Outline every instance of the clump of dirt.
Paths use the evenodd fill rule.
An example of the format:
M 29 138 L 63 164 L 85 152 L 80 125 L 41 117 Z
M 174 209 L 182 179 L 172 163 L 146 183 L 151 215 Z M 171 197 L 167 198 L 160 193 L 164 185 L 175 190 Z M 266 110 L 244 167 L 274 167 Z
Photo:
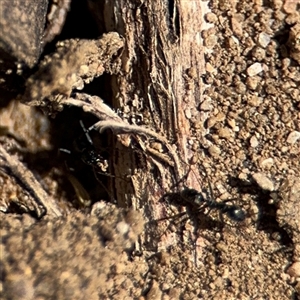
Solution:
M 130 262 L 129 258 L 133 245 L 143 228 L 143 222 L 140 214 L 133 211 L 121 211 L 113 206 L 102 203 L 97 203 L 89 216 L 79 212 L 53 220 L 45 220 L 38 222 L 26 216 L 7 216 L 1 219 L 1 255 L 0 259 L 3 299 L 75 299 L 134 298 L 140 295 L 135 293 L 138 287 L 143 288 L 142 273 L 147 273 L 147 264 L 139 259 L 139 272 L 136 273 L 135 267 L 136 263 Z

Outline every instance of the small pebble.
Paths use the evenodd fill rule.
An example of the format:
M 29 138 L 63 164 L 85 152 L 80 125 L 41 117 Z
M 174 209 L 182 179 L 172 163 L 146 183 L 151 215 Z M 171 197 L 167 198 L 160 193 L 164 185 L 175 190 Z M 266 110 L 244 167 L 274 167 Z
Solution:
M 260 167 L 265 168 L 269 168 L 274 165 L 274 159 L 272 158 L 268 158 L 263 160 L 260 162 Z
M 212 49 L 218 42 L 218 37 L 214 35 L 212 35 L 208 36 L 205 40 L 204 38 L 204 45 L 209 48 Z
M 221 151 L 217 146 L 213 145 L 211 146 L 210 146 L 208 150 L 209 154 L 213 157 L 218 157 L 220 155 Z
M 211 110 L 212 106 L 211 103 L 211 99 L 206 99 L 208 100 L 204 100 L 200 105 L 200 110 L 207 111 Z
M 300 277 L 300 262 L 295 262 L 288 268 L 287 273 L 288 274 L 292 277 Z
M 251 77 L 256 75 L 263 71 L 263 69 L 261 63 L 255 62 L 257 63 L 252 64 L 251 66 L 247 68 L 247 72 L 248 76 L 250 76 Z
M 287 143 L 292 144 L 292 145 L 295 144 L 300 137 L 300 132 L 298 131 L 293 131 L 288 135 L 287 139 Z
M 271 38 L 267 33 L 263 32 L 259 34 L 258 38 L 258 42 L 260 46 L 264 48 L 267 47 L 271 40 Z
M 216 72 L 216 69 L 208 62 L 207 64 L 206 62 L 205 69 L 208 73 L 212 73 Z
M 231 130 L 227 127 L 222 127 L 218 130 L 218 134 L 220 138 L 229 139 L 230 139 L 230 138 L 232 135 Z
M 258 139 L 257 140 L 256 136 L 252 136 L 250 139 L 250 144 L 252 148 L 256 148 L 259 144 Z
M 125 222 L 119 222 L 116 227 L 117 231 L 121 234 L 124 235 L 128 233 L 130 229 L 130 226 Z
M 274 185 L 272 181 L 268 178 L 267 177 L 265 174 L 259 172 L 252 175 L 252 176 L 255 181 L 259 186 L 261 188 L 264 190 L 269 191 L 273 191 L 274 189 Z
M 218 18 L 215 14 L 210 12 L 211 13 L 207 13 L 205 16 L 206 21 L 210 23 L 216 23 L 218 22 Z

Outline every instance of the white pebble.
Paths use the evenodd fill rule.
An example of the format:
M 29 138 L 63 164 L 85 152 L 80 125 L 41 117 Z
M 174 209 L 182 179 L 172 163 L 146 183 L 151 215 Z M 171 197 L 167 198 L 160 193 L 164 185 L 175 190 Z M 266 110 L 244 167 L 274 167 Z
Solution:
M 259 35 L 258 40 L 259 45 L 264 48 L 267 47 L 271 40 L 271 38 L 267 33 L 263 32 L 262 31 Z
M 124 235 L 128 233 L 130 229 L 130 226 L 126 223 L 122 221 L 118 223 L 116 227 L 117 231 L 121 234 Z
M 257 140 L 256 136 L 252 136 L 250 139 L 250 144 L 252 148 L 256 148 L 259 144 L 258 139 Z
M 259 172 L 252 175 L 252 176 L 255 181 L 258 185 L 258 186 L 264 190 L 268 191 L 272 191 L 274 190 L 274 186 L 273 182 L 264 174 Z
M 293 131 L 288 135 L 287 139 L 287 143 L 291 144 L 295 144 L 300 137 L 300 132 L 298 131 Z
M 263 71 L 263 69 L 261 63 L 255 62 L 257 63 L 252 64 L 249 68 L 248 66 L 247 72 L 248 76 L 250 76 L 251 77 L 256 75 Z

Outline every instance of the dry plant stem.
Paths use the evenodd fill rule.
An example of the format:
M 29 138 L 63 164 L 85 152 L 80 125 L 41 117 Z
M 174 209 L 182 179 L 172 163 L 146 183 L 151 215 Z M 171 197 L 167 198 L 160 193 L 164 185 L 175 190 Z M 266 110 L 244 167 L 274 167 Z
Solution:
M 9 168 L 16 178 L 17 178 L 21 181 L 30 192 L 36 201 L 35 206 L 36 212 L 38 217 L 42 217 L 44 213 L 40 206 L 42 205 L 46 211 L 49 216 L 58 217 L 62 215 L 54 200 L 49 197 L 34 176 L 23 164 L 12 156 L 4 149 L 2 145 L 0 145 L 0 166 L 3 167 Z
M 109 119 L 113 121 L 122 121 L 122 119 L 107 105 L 104 102 L 100 97 L 96 96 L 91 96 L 87 94 L 82 93 L 79 93 L 75 94 L 74 98 L 70 98 L 62 100 L 61 104 L 67 105 L 71 105 L 75 106 L 80 107 L 86 112 L 90 113 L 96 116 L 101 120 L 105 120 Z
M 75 98 L 71 98 L 65 99 L 61 101 L 61 104 L 74 106 L 82 108 L 84 112 L 90 113 L 94 115 L 100 119 L 101 120 L 110 120 L 118 122 L 123 122 L 121 118 L 108 106 L 107 106 L 101 98 L 97 96 L 91 96 L 87 94 L 81 93 L 77 93 L 76 95 L 75 93 Z M 120 142 L 126 146 L 128 147 L 130 143 L 129 138 L 128 136 L 122 136 L 124 137 L 120 137 Z
M 173 160 L 173 162 L 166 157 L 160 153 L 155 152 L 151 149 L 143 145 L 141 140 L 137 135 L 136 139 L 140 146 L 149 153 L 156 156 L 161 159 L 175 169 L 176 180 L 179 180 L 184 175 L 182 171 L 180 160 L 177 154 L 171 146 L 166 138 L 150 129 L 141 126 L 135 125 L 131 125 L 122 120 L 110 107 L 106 105 L 100 97 L 87 95 L 88 94 L 76 94 L 76 98 L 69 98 L 62 101 L 61 104 L 67 105 L 71 105 L 75 106 L 80 107 L 86 112 L 91 113 L 99 118 L 102 121 L 100 121 L 93 125 L 93 127 L 101 132 L 109 128 L 116 134 L 122 134 L 120 140 L 124 145 L 128 147 L 130 143 L 130 138 L 129 140 L 128 134 L 138 135 L 142 135 L 154 138 L 165 146 L 170 154 Z
M 135 125 L 131 125 L 124 122 L 118 122 L 110 120 L 106 120 L 102 121 L 98 121 L 93 127 L 100 130 L 100 133 L 107 129 L 111 129 L 116 134 L 129 133 L 133 134 L 149 136 L 159 141 L 164 144 L 164 145 L 168 150 L 174 161 L 174 166 L 176 174 L 176 180 L 179 180 L 183 175 L 182 170 L 180 167 L 180 161 L 178 156 L 167 140 L 167 139 L 153 131 L 147 128 L 141 126 Z M 155 151 L 147 151 L 150 153 L 155 154 Z M 156 156 L 159 158 L 162 158 L 161 154 Z M 165 158 L 164 161 L 168 161 Z

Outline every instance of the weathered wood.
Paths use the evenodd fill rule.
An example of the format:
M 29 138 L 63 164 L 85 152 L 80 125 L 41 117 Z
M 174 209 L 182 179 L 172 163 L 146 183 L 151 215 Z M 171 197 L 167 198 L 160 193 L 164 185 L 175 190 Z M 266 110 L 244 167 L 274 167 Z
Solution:
M 106 31 L 116 31 L 123 36 L 126 44 L 123 51 L 121 72 L 113 77 L 112 84 L 114 94 L 113 107 L 123 112 L 123 116 L 129 119 L 141 117 L 140 125 L 151 129 L 166 139 L 168 145 L 152 137 L 136 136 L 133 140 L 134 148 L 141 149 L 140 153 L 146 153 L 146 159 L 143 163 L 133 152 L 126 152 L 121 144 L 116 144 L 114 159 L 114 165 L 116 177 L 116 197 L 120 206 L 131 204 L 136 208 L 141 208 L 148 217 L 154 219 L 161 217 L 161 206 L 158 202 L 183 176 L 188 175 L 183 184 L 199 189 L 199 173 L 196 167 L 192 166 L 193 172 L 189 172 L 189 164 L 194 154 L 193 148 L 197 147 L 198 143 L 193 138 L 193 128 L 203 123 L 203 117 L 198 110 L 202 95 L 201 76 L 204 70 L 202 41 L 200 33 L 202 24 L 201 1 L 145 1 L 140 3 L 126 0 L 119 0 L 100 4 L 96 1 L 88 2 L 102 29 Z M 131 187 L 122 179 L 126 174 L 130 174 L 132 183 Z

